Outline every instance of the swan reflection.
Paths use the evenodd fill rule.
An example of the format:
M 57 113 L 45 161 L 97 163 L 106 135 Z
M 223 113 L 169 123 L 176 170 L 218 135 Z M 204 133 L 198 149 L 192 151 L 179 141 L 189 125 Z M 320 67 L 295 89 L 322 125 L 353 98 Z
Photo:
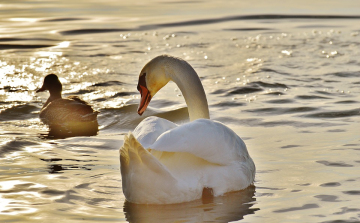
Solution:
M 223 196 L 193 201 L 185 203 L 165 205 L 153 205 L 135 204 L 125 201 L 124 206 L 124 211 L 126 218 L 126 220 L 132 223 L 141 222 L 163 222 L 210 222 L 229 222 L 243 219 L 245 215 L 251 214 L 260 209 L 256 208 L 252 208 L 254 201 L 256 200 L 254 196 L 255 192 L 255 186 L 252 186 L 240 191 L 228 193 Z

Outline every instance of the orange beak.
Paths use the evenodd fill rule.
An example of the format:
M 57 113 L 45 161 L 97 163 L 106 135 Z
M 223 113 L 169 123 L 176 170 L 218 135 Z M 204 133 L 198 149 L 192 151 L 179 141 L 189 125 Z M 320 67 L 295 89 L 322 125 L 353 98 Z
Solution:
M 147 107 L 151 100 L 151 96 L 149 91 L 146 87 L 139 84 L 138 87 L 138 89 L 141 95 L 141 98 L 140 103 L 138 109 L 138 114 L 141 115 L 144 113 Z

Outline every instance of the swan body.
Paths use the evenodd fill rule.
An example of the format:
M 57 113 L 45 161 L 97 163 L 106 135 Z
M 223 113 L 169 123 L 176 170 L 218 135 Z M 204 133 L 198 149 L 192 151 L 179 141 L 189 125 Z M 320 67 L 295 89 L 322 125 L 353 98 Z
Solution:
M 210 188 L 214 196 L 219 196 L 229 192 L 244 189 L 253 183 L 255 172 L 255 166 L 242 139 L 228 127 L 221 123 L 209 119 L 207 100 L 199 78 L 191 66 L 186 62 L 178 58 L 164 55 L 155 58 L 146 65 L 140 74 L 138 88 L 141 94 L 141 100 L 138 113 L 142 114 L 145 110 L 153 95 L 170 80 L 174 81 L 179 87 L 183 94 L 189 110 L 190 122 L 180 126 L 167 120 L 156 117 L 149 117 L 145 119 L 131 132 L 124 138 L 124 144 L 120 150 L 120 157 L 123 191 L 127 200 L 134 203 L 160 204 L 181 203 L 201 198 L 205 188 Z
M 90 105 L 78 97 L 76 96 L 70 96 L 66 98 L 62 98 L 61 94 L 62 86 L 58 78 L 55 74 L 49 74 L 44 78 L 44 82 L 42 87 L 35 92 L 42 92 L 47 90 L 50 92 L 50 96 L 43 106 L 40 112 L 40 118 L 45 124 L 52 125 L 61 125 L 69 123 L 75 123 L 90 122 L 97 121 L 97 115 L 99 112 L 92 109 Z

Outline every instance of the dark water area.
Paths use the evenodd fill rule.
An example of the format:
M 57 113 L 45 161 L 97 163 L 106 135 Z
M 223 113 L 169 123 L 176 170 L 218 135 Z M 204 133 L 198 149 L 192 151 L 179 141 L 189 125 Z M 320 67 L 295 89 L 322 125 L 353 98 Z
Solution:
M 298 222 L 360 222 L 360 216 L 360 135 L 360 28 L 360 5 L 355 1 L 320 1 L 273 2 L 229 1 L 225 4 L 221 1 L 75 1 L 12 1 L 0 4 L 0 222 L 47 222 L 54 219 L 58 222 Z M 143 116 L 137 114 L 140 93 L 136 89 L 139 72 L 149 60 L 160 54 L 170 54 L 187 60 L 199 74 L 207 96 L 211 119 L 222 122 L 236 132 L 245 142 L 257 169 L 254 185 L 244 190 L 214 198 L 173 205 L 135 205 L 126 201 L 123 194 L 118 151 L 123 142 L 124 135 L 133 130 L 144 118 L 153 115 L 181 124 L 188 122 L 188 110 L 180 91 L 174 83 L 170 83 L 155 96 Z M 56 73 L 62 82 L 64 96 L 76 95 L 82 98 L 98 110 L 98 130 L 89 134 L 78 134 L 70 131 L 55 133 L 39 119 L 39 112 L 50 94 L 34 92 L 41 87 L 44 76 L 50 73 Z

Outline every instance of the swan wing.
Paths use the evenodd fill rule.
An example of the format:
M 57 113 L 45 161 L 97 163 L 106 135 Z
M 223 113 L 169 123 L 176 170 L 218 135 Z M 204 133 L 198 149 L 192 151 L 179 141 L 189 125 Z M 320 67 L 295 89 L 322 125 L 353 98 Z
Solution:
M 138 125 L 133 132 L 133 134 L 136 138 L 141 144 L 144 148 L 149 148 L 157 139 L 160 135 L 167 131 L 176 127 L 178 126 L 174 123 L 165 119 L 154 116 L 151 116 L 146 118 L 142 121 Z
M 233 131 L 222 123 L 206 119 L 199 119 L 194 121 L 174 128 L 167 131 L 160 135 L 154 143 L 150 147 L 152 150 L 168 152 L 177 152 L 190 153 L 211 163 L 219 165 L 228 165 L 234 162 L 246 162 L 251 159 L 249 155 L 245 144 L 241 138 Z

